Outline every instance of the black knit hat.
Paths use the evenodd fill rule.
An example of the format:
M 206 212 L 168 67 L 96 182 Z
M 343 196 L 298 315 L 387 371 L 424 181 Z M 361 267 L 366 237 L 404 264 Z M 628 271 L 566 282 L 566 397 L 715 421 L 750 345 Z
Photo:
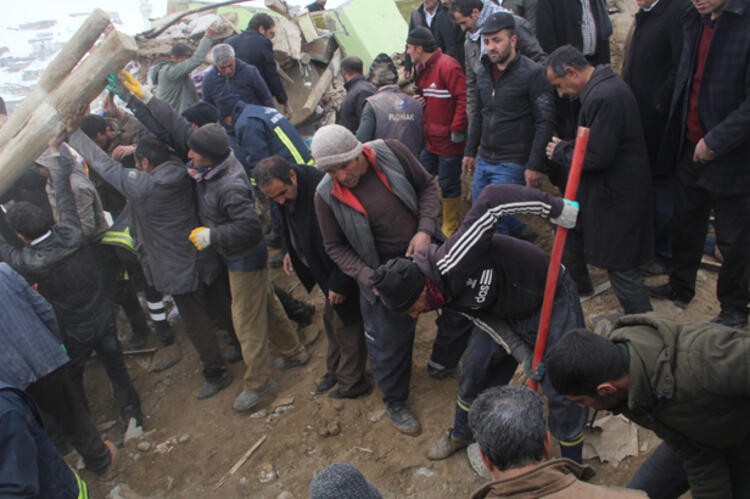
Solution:
M 420 296 L 425 287 L 426 279 L 414 261 L 406 258 L 398 257 L 390 260 L 376 269 L 369 281 L 369 286 L 376 290 L 381 301 L 387 309 L 399 312 L 407 312 Z
M 183 117 L 190 122 L 195 124 L 199 127 L 209 123 L 216 123 L 219 119 L 219 115 L 217 109 L 212 105 L 203 101 L 201 101 L 196 104 L 185 109 L 182 114 Z
M 481 29 L 481 34 L 492 34 L 500 31 L 504 29 L 515 29 L 516 25 L 515 20 L 512 14 L 507 12 L 496 12 L 487 19 Z
M 434 51 L 437 47 L 437 43 L 431 31 L 425 27 L 417 27 L 408 34 L 407 39 L 407 44 L 417 46 L 421 46 L 428 52 Z
M 202 126 L 194 132 L 188 140 L 188 144 L 191 150 L 209 159 L 219 161 L 227 157 L 230 151 L 228 140 L 228 135 L 222 126 L 216 123 L 211 123 Z

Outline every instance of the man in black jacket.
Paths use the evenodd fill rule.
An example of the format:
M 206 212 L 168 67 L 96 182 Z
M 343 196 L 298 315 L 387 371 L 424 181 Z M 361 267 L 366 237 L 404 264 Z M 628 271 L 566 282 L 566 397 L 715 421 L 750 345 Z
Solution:
M 291 119 L 292 109 L 285 89 L 278 72 L 273 52 L 273 45 L 272 41 L 275 35 L 275 23 L 272 17 L 265 13 L 257 13 L 250 20 L 244 32 L 233 36 L 226 40 L 226 43 L 234 48 L 236 57 L 243 61 L 256 67 L 265 81 L 274 98 L 283 106 L 286 116 Z
M 654 263 L 664 268 L 669 266 L 671 258 L 671 223 L 674 200 L 674 159 L 665 157 L 661 148 L 683 44 L 682 25 L 679 18 L 689 5 L 689 0 L 638 0 L 639 10 L 635 17 L 635 25 L 624 69 L 623 78 L 631 89 L 638 103 L 650 163 L 654 189 Z M 662 270 L 652 265 L 653 270 Z
M 124 421 L 134 418 L 139 426 L 143 421 L 140 400 L 127 371 L 116 331 L 114 307 L 104 293 L 97 267 L 92 264 L 92 256 L 83 236 L 69 179 L 72 168 L 72 158 L 67 148 L 58 153 L 62 140 L 62 135 L 50 142 L 50 169 L 53 180 L 59 223 L 52 226 L 40 208 L 25 202 L 14 203 L 8 210 L 7 221 L 26 246 L 19 250 L 0 238 L 0 257 L 28 280 L 38 285 L 38 290 L 53 306 L 61 327 L 65 346 L 71 359 L 70 374 L 80 394 L 84 394 L 83 377 L 85 363 L 94 350 L 101 359 L 109 378 Z
M 750 102 L 750 2 L 746 0 L 707 0 L 694 3 L 695 9 L 689 9 L 682 18 L 685 40 L 673 95 L 665 146 L 678 160 L 675 173 L 677 181 L 673 239 L 673 267 L 668 284 L 651 290 L 655 296 L 670 298 L 679 306 L 685 306 L 694 296 L 697 271 L 699 267 L 709 216 L 713 208 L 718 244 L 724 259 L 717 284 L 717 295 L 722 311 L 714 320 L 719 323 L 733 327 L 741 327 L 748 323 L 747 305 L 750 300 L 750 203 Z
M 464 67 L 464 52 L 463 48 L 464 34 L 460 27 L 452 23 L 450 12 L 439 0 L 424 0 L 420 6 L 410 14 L 408 34 L 418 27 L 428 28 L 444 53 L 456 59 Z M 406 53 L 405 66 L 407 70 L 411 72 L 412 60 Z
M 650 259 L 653 247 L 652 240 L 651 178 L 641 123 L 636 101 L 627 85 L 607 66 L 593 67 L 580 51 L 569 45 L 555 50 L 548 58 L 546 74 L 560 97 L 579 98 L 582 105 L 577 124 L 590 128 L 590 136 L 583 165 L 577 199 L 581 204 L 581 220 L 583 243 L 587 263 L 607 270 L 614 291 L 626 314 L 651 312 L 649 296 L 638 267 Z M 547 157 L 565 169 L 570 168 L 575 142 L 554 137 L 546 149 Z
M 314 199 L 316 187 L 325 175 L 323 171 L 303 165 L 293 165 L 281 157 L 273 156 L 258 163 L 254 171 L 255 178 L 261 191 L 281 208 L 285 239 L 288 247 L 288 253 L 284 256 L 283 269 L 288 276 L 296 273 L 309 293 L 317 283 L 324 295 L 325 303 L 323 317 L 328 343 L 326 373 L 316 386 L 316 393 L 323 393 L 338 383 L 339 387 L 328 395 L 333 398 L 356 398 L 370 393 L 373 385 L 365 376 L 366 352 L 363 324 L 358 299 L 359 294 L 356 281 L 342 272 L 326 253 L 315 213 Z
M 593 65 L 610 63 L 610 54 L 609 39 L 614 31 L 607 10 L 607 2 L 603 0 L 538 0 L 537 8 L 536 29 L 537 37 L 545 52 L 549 53 L 562 46 L 569 44 L 580 50 Z
M 347 128 L 353 133 L 357 131 L 366 99 L 374 94 L 377 89 L 363 76 L 363 62 L 359 57 L 353 56 L 349 56 L 341 61 L 341 74 L 345 82 L 344 86 L 347 92 L 346 96 L 341 106 L 338 118 L 337 123 Z
M 550 218 L 552 222 L 568 228 L 574 227 L 577 214 L 576 204 L 549 195 L 536 189 L 507 185 L 493 185 L 486 188 L 467 215 L 458 231 L 439 247 L 433 244 L 424 252 L 415 254 L 412 261 L 402 258 L 393 259 L 378 268 L 369 281 L 387 309 L 415 316 L 421 313 L 441 308 L 462 314 L 475 322 L 469 347 L 463 362 L 453 427 L 434 444 L 427 457 L 434 460 L 443 459 L 472 442 L 472 435 L 467 423 L 469 409 L 475 397 L 484 389 L 509 382 L 520 362 L 534 379 L 541 380 L 529 367 L 540 317 L 549 258 L 541 249 L 527 242 L 494 233 L 493 227 L 501 217 L 516 213 L 528 213 Z M 580 463 L 582 459 L 582 433 L 586 412 L 553 391 L 548 381 L 544 380 L 542 385 L 550 400 L 551 431 L 560 442 L 562 455 Z M 578 295 L 571 278 L 561 269 L 549 332 L 548 344 L 553 344 L 569 330 L 581 327 L 584 323 Z
M 506 12 L 497 12 L 486 21 L 481 31 L 482 40 L 487 52 L 477 73 L 476 112 L 471 117 L 470 135 L 467 140 L 462 166 L 464 171 L 471 171 L 476 166 L 472 186 L 472 198 L 476 201 L 484 187 L 490 184 L 516 184 L 540 188 L 544 177 L 544 148 L 554 132 L 554 100 L 552 88 L 544 75 L 543 68 L 516 50 L 517 39 L 514 16 Z M 518 237 L 523 235 L 523 224 L 513 216 L 498 225 L 499 232 Z

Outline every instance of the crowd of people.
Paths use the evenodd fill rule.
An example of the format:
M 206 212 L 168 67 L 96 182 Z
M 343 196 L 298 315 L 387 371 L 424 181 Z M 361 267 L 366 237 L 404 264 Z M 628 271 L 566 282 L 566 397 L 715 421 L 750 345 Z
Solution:
M 622 76 L 609 67 L 611 26 L 605 0 L 424 0 L 410 16 L 402 76 L 390 55 L 380 53 L 368 68 L 353 54 L 342 60 L 340 70 L 346 92 L 336 123 L 320 127 L 308 143 L 290 122 L 293 112 L 273 55 L 274 17 L 255 13 L 244 32 L 222 41 L 212 25 L 196 47 L 174 44 L 168 60 L 154 65 L 147 85 L 126 72 L 110 76 L 103 117 L 81 106 L 65 117 L 65 127 L 2 200 L 0 248 L 0 336 L 4 347 L 0 357 L 0 496 L 86 497 L 86 483 L 66 467 L 54 445 L 67 442 L 80 453 L 88 470 L 107 476 L 118 462 L 117 446 L 101 438 L 92 420 L 83 383 L 85 362 L 95 351 L 105 368 L 124 423 L 144 425 L 140 397 L 128 373 L 116 327 L 116 304 L 121 306 L 132 326 L 126 348 L 143 349 L 152 328 L 165 352 L 175 345 L 166 310 L 171 301 L 199 358 L 204 380 L 195 397 L 206 400 L 234 384 L 228 363 L 243 361 L 246 367 L 232 408 L 239 413 L 255 410 L 275 397 L 277 372 L 307 365 L 317 329 L 310 326 L 315 308 L 272 285 L 269 265 L 297 276 L 308 293 L 317 286 L 323 293 L 322 323 L 327 341 L 326 369 L 313 389 L 334 399 L 356 399 L 379 390 L 389 422 L 404 435 L 419 435 L 422 426 L 408 404 L 417 316 L 439 310 L 427 373 L 434 379 L 459 378 L 453 422 L 426 453 L 430 460 L 443 460 L 475 441 L 493 480 L 472 497 L 677 497 L 689 488 L 695 498 L 750 497 L 750 375 L 747 368 L 750 289 L 750 4 L 749 0 L 639 0 Z M 586 484 L 594 471 L 582 463 L 587 408 L 612 410 L 655 432 L 663 441 L 623 489 Z M 721 312 L 709 322 L 681 325 L 652 312 L 651 298 L 668 299 L 684 309 L 692 299 L 710 222 L 722 260 L 716 292 Z M 568 230 L 543 364 L 531 366 L 550 260 L 520 216 L 530 213 Z M 587 265 L 605 269 L 624 315 L 602 337 L 588 331 L 579 298 L 594 292 Z M 376 487 L 351 465 L 333 464 L 311 483 L 311 497 L 381 497 Z M 576 201 L 542 191 L 547 181 L 564 192 L 578 125 L 591 129 Z M 526 388 L 507 386 L 519 366 L 544 389 L 549 422 L 540 396 Z M 197 90 L 190 76 L 210 52 L 211 65 Z M 462 214 L 462 175 L 471 177 L 471 210 Z M 669 274 L 667 284 L 646 287 L 643 274 Z M 551 434 L 559 444 L 559 459 L 551 459 Z M 403 80 L 413 81 L 413 95 L 402 90 Z M 308 10 L 324 10 L 326 1 L 316 0 Z M 138 299 L 143 291 L 151 324 Z M 269 261 L 269 246 L 280 249 Z

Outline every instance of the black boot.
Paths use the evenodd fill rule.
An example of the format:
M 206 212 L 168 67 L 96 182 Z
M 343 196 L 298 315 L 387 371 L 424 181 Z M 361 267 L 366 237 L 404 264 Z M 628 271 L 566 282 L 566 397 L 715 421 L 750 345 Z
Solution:
M 283 307 L 287 316 L 292 320 L 303 326 L 306 326 L 312 323 L 312 318 L 315 312 L 315 306 L 311 303 L 305 302 L 297 299 L 274 284 L 273 288 Z

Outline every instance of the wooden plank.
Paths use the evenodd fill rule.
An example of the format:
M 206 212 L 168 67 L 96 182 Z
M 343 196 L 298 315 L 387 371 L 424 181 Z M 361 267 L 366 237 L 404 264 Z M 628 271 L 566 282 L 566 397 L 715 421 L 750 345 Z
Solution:
M 79 105 L 89 103 L 105 89 L 107 76 L 120 70 L 137 55 L 137 45 L 131 37 L 116 31 L 109 33 L 102 43 L 91 50 L 89 54 L 67 78 L 53 90 L 37 105 L 20 131 L 0 151 L 0 193 L 12 185 L 15 180 L 47 147 L 48 141 L 64 127 L 64 119 Z
M 46 68 L 32 91 L 8 118 L 7 122 L 0 130 L 0 148 L 4 147 L 24 126 L 31 115 L 54 88 L 69 75 L 87 52 L 91 49 L 110 23 L 110 17 L 101 9 L 95 9 Z

